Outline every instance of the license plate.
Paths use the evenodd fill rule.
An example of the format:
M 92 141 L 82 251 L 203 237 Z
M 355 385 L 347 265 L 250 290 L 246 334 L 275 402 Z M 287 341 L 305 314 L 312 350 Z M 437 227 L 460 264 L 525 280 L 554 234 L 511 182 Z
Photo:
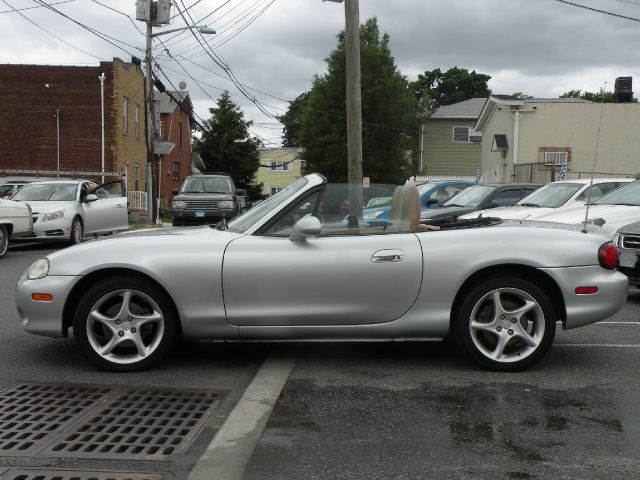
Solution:
M 202 211 L 195 211 L 194 214 L 195 217 L 198 218 L 204 218 L 206 216 L 206 212 Z
M 620 266 L 634 268 L 638 260 L 638 255 L 634 252 L 620 252 L 619 258 Z

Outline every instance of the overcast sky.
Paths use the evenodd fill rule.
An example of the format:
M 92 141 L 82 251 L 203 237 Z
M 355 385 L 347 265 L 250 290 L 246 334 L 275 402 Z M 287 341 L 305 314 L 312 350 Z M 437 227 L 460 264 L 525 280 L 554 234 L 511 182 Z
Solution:
M 614 79 L 619 76 L 633 76 L 636 91 L 640 80 L 640 0 L 572 0 L 577 4 L 636 19 L 629 20 L 568 5 L 554 0 L 360 0 L 360 21 L 376 16 L 382 31 L 389 33 L 391 50 L 400 71 L 411 81 L 426 70 L 456 66 L 491 75 L 489 86 L 494 93 L 509 94 L 520 91 L 537 97 L 555 97 L 571 89 L 596 91 L 604 87 L 612 91 Z M 344 26 L 344 4 L 314 0 L 175 0 L 181 11 L 186 7 L 195 22 L 208 24 L 219 32 L 206 38 L 240 82 L 256 90 L 249 90 L 270 114 L 279 115 L 285 112 L 288 101 L 309 89 L 314 75 L 322 75 L 326 69 L 324 60 L 336 45 L 336 35 Z M 68 65 L 97 65 L 99 59 L 110 60 L 115 56 L 129 61 L 132 54 L 144 57 L 144 23 L 135 20 L 135 0 L 45 0 L 51 5 L 75 21 L 114 38 L 112 45 L 68 19 L 46 8 L 34 8 L 44 0 L 0 0 L 0 29 L 3 38 L 0 63 Z M 185 80 L 199 118 L 209 118 L 208 109 L 226 88 L 254 124 L 251 130 L 271 146 L 280 144 L 281 126 L 245 98 L 189 32 L 174 37 L 170 34 L 156 38 L 154 55 L 175 86 Z M 153 32 L 185 26 L 179 14 L 169 27 L 155 28 Z

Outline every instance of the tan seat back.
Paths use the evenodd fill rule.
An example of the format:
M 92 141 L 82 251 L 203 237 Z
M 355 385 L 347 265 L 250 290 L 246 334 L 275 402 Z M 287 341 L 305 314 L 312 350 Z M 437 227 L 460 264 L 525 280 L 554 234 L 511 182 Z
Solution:
M 394 192 L 391 203 L 390 224 L 386 230 L 393 232 L 416 232 L 419 228 L 420 216 L 419 193 L 417 188 L 414 182 L 408 182 L 403 186 L 397 187 Z

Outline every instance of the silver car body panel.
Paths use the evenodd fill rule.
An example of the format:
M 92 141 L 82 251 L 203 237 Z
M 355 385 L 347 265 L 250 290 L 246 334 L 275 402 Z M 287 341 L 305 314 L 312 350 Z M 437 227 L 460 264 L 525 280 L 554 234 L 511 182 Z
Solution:
M 576 226 L 530 222 L 507 221 L 499 225 L 428 232 L 325 236 L 294 242 L 287 238 L 257 236 L 258 229 L 290 204 L 324 181 L 320 176 L 311 175 L 303 189 L 241 234 L 204 227 L 145 230 L 122 234 L 62 250 L 48 256 L 50 263 L 49 277 L 41 280 L 19 280 L 16 297 L 21 316 L 35 333 L 56 336 L 62 329 L 61 310 L 32 307 L 31 293 L 42 292 L 44 286 L 57 298 L 64 299 L 79 279 L 102 270 L 116 268 L 134 270 L 148 276 L 164 288 L 175 303 L 185 337 L 226 339 L 411 338 L 442 337 L 449 332 L 452 306 L 457 295 L 464 295 L 463 284 L 471 276 L 487 268 L 501 267 L 501 275 L 508 275 L 511 268 L 529 267 L 544 272 L 558 283 L 568 312 L 558 312 L 570 328 L 606 318 L 623 306 L 628 284 L 626 277 L 617 271 L 604 270 L 598 265 L 597 250 L 610 238 L 595 226 L 586 233 Z M 602 290 L 596 295 L 575 295 L 575 287 L 596 285 Z

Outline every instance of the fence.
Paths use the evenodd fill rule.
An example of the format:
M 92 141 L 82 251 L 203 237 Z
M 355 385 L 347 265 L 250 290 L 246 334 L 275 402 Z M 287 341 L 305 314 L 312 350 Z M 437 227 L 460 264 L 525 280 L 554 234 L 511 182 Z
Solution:
M 514 172 L 512 176 L 512 181 L 517 182 L 526 182 L 542 184 L 558 180 L 561 167 L 549 165 L 542 163 L 531 163 L 529 164 L 521 164 L 515 165 Z M 611 172 L 599 172 L 595 171 L 592 176 L 596 177 L 613 178 L 635 177 L 636 175 L 627 173 Z M 591 178 L 593 172 L 568 171 L 565 179 L 578 179 Z
M 416 176 L 415 179 L 418 182 L 433 182 L 443 180 L 463 180 L 476 182 L 476 176 L 445 176 L 439 175 L 437 176 Z M 479 181 L 483 181 L 482 177 Z
M 128 195 L 128 206 L 129 210 L 147 210 L 147 193 L 143 191 L 129 191 L 127 197 Z

